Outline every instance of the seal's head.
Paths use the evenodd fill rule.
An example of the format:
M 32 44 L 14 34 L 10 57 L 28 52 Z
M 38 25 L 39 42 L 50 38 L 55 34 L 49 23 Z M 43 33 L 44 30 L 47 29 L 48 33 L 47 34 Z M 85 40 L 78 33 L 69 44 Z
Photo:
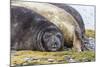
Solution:
M 57 51 L 62 49 L 63 47 L 63 41 L 64 43 L 63 35 L 59 28 L 52 23 L 44 19 L 39 18 L 41 19 L 35 21 L 37 22 L 37 23 L 33 29 L 33 44 L 36 46 L 33 46 L 37 49 L 35 50 L 46 51 Z
M 42 39 L 43 43 L 43 45 L 44 45 L 46 50 L 49 51 L 56 51 L 60 50 L 63 44 L 63 36 L 61 32 L 58 31 L 60 30 L 56 30 L 58 29 L 53 27 L 53 29 L 51 25 L 51 28 L 50 28 L 44 32 Z

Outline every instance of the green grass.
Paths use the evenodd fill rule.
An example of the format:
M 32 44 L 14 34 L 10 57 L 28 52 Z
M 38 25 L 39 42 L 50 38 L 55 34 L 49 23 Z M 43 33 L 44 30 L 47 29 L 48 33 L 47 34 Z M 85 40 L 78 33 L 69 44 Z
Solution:
M 85 31 L 85 35 L 88 37 L 92 37 L 95 38 L 95 31 L 90 29 L 86 29 Z
M 11 56 L 11 65 L 35 65 L 46 64 L 50 64 L 65 63 L 69 63 L 67 59 L 66 61 L 66 58 L 70 58 L 69 57 L 73 59 L 77 62 L 93 61 L 95 60 L 95 53 L 92 51 L 77 52 L 70 50 L 71 51 L 67 51 L 53 52 L 47 52 L 33 51 L 18 51 L 13 55 L 15 56 Z M 34 59 L 35 57 L 35 60 L 32 60 L 26 61 L 25 58 L 33 58 Z M 52 61 L 49 61 L 50 60 Z

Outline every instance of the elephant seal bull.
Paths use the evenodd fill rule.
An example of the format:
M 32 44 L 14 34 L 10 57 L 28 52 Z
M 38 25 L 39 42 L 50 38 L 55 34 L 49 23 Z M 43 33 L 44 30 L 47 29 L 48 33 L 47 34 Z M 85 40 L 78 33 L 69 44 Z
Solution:
M 76 16 L 72 14 L 64 9 L 55 5 L 47 3 L 30 2 L 28 2 L 22 1 L 24 2 L 20 1 L 22 2 L 15 2 L 17 1 L 13 2 L 12 1 L 11 6 L 15 6 L 22 7 L 26 8 L 34 12 L 35 12 L 40 15 L 46 19 L 51 23 L 52 23 L 59 28 L 64 37 L 64 44 L 68 46 L 69 47 L 73 47 L 78 51 L 82 51 L 83 45 L 84 47 L 83 41 L 84 32 L 83 34 L 84 31 L 84 25 L 81 25 L 85 23 L 83 23 L 81 24 L 82 19 L 81 18 L 79 22 L 78 19 L 79 18 L 75 18 Z M 80 15 L 77 16 L 80 17 Z M 70 8 L 69 6 L 68 8 Z M 76 13 L 77 15 L 77 12 Z
M 63 9 L 67 12 L 69 13 L 74 17 L 78 24 L 81 30 L 82 36 L 81 36 L 83 41 L 83 45 L 84 44 L 82 48 L 84 50 L 88 50 L 88 48 L 86 46 L 88 45 L 85 45 L 85 41 L 86 43 L 87 41 L 86 42 L 87 38 L 85 35 L 85 27 L 84 22 L 79 12 L 72 7 L 66 4 L 56 3 L 49 3 Z
M 22 7 L 15 6 L 11 6 L 11 46 L 12 48 L 10 49 L 17 50 L 33 50 L 48 51 L 57 51 L 62 49 L 63 45 L 63 36 L 60 30 L 52 23 L 51 23 L 40 15 L 26 8 Z

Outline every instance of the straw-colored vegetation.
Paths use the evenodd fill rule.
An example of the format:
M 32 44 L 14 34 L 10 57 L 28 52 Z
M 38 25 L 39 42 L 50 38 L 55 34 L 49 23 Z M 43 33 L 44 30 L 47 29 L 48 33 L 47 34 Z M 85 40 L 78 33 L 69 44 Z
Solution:
M 91 37 L 95 38 L 95 31 L 90 29 L 86 29 L 85 33 L 87 37 Z
M 71 51 L 67 51 L 53 52 L 47 52 L 33 51 L 20 51 L 14 52 L 16 53 L 12 56 L 11 57 L 11 66 L 12 66 L 16 65 L 14 66 L 27 65 L 36 65 L 45 64 L 49 64 L 64 63 L 79 62 L 85 62 L 94 61 L 95 59 L 94 60 L 95 56 L 95 53 L 91 51 L 80 52 L 76 52 L 72 50 Z

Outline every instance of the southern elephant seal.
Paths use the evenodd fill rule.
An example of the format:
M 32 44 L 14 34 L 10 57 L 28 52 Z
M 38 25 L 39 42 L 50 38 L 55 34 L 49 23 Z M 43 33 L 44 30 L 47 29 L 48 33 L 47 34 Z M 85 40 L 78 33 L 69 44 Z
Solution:
M 52 23 L 51 23 L 40 15 L 35 12 L 24 7 L 15 6 L 11 6 L 11 49 L 16 50 L 33 50 L 48 51 L 58 51 L 62 49 L 63 47 L 63 35 L 59 29 L 60 28 L 58 28 Z

